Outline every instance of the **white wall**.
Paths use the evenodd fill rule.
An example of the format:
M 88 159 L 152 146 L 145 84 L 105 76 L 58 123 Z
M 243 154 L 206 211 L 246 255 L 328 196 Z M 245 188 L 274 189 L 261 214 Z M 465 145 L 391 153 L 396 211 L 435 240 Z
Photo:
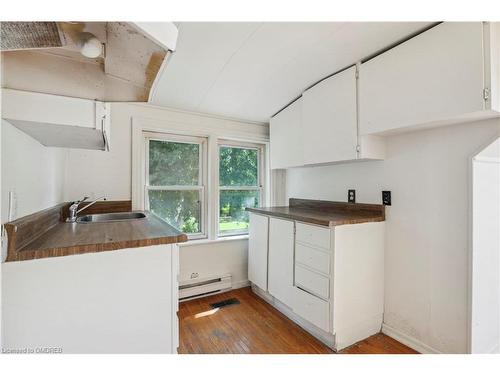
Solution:
M 386 325 L 433 350 L 450 353 L 462 353 L 467 351 L 468 287 L 468 275 L 470 240 L 470 205 L 471 157 L 483 146 L 497 136 L 500 130 L 500 119 L 485 121 L 416 132 L 387 137 L 387 159 L 377 162 L 361 162 L 321 167 L 290 169 L 287 174 L 287 196 L 292 197 L 346 201 L 348 188 L 356 189 L 358 202 L 381 203 L 381 190 L 392 190 L 392 206 L 386 209 L 385 309 L 384 320 Z
M 111 152 L 105 152 L 82 150 L 69 150 L 65 181 L 65 200 L 73 200 L 86 195 L 105 195 L 112 200 L 131 199 L 132 169 L 132 118 L 139 118 L 151 120 L 156 124 L 168 123 L 193 135 L 209 133 L 220 137 L 237 134 L 241 137 L 268 137 L 268 126 L 177 110 L 173 110 L 144 104 L 124 103 L 112 103 L 111 108 Z M 200 279 L 230 272 L 236 285 L 244 285 L 247 281 L 247 254 L 248 240 L 239 240 L 214 242 L 180 248 L 181 282 L 190 279 L 191 273 L 198 273 Z
M 2 119 L 1 133 L 2 142 L 1 149 L 1 223 L 8 222 L 9 191 L 14 191 L 16 198 L 13 219 L 21 217 L 52 206 L 63 201 L 63 191 L 64 173 L 67 151 L 63 149 L 45 147 L 35 140 Z
M 67 152 L 63 149 L 49 148 L 43 146 L 32 138 L 5 121 L 1 119 L 1 178 L 1 198 L 0 202 L 1 212 L 0 220 L 2 224 L 14 219 L 48 208 L 62 202 L 63 192 L 64 172 Z M 7 242 L 3 240 L 4 234 L 2 232 L 2 244 L 0 254 L 0 262 L 4 262 L 7 255 Z M 11 218 L 9 218 L 9 191 L 13 191 L 15 198 Z M 3 296 L 0 291 L 0 300 L 3 301 Z M 0 278 L 2 274 L 0 265 Z M 0 319 L 4 316 L 0 313 Z M 4 334 L 1 328 L 0 334 Z
M 472 311 L 471 334 L 471 353 L 500 353 L 500 203 L 500 139 L 498 139 L 475 157 L 473 163 L 473 239 L 472 268 Z
M 65 190 L 65 200 L 72 200 L 90 193 L 98 194 L 103 193 L 110 199 L 116 200 L 123 199 L 131 199 L 131 183 L 132 149 L 131 126 L 132 118 L 154 119 L 159 122 L 166 122 L 175 123 L 177 128 L 181 128 L 195 135 L 200 132 L 217 134 L 223 136 L 238 129 L 241 134 L 268 136 L 268 127 L 258 124 L 232 120 L 206 115 L 198 114 L 137 103 L 111 103 L 111 152 L 73 149 L 69 151 Z
M 193 273 L 199 273 L 199 279 L 211 278 L 213 276 L 220 276 L 226 274 L 231 274 L 233 281 L 233 287 L 239 287 L 248 285 L 248 240 L 224 240 L 216 243 L 212 243 L 196 245 L 180 245 L 180 277 L 181 283 L 190 280 Z

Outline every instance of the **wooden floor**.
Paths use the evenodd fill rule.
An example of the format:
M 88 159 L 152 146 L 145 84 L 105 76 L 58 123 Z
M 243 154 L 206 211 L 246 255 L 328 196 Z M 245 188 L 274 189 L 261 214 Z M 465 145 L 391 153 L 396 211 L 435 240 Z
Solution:
M 250 288 L 242 288 L 225 293 L 181 303 L 179 311 L 180 329 L 180 342 L 179 353 L 193 353 L 200 354 L 204 353 L 277 354 L 330 354 L 334 352 L 253 293 Z M 416 352 L 384 334 L 377 334 L 342 351 L 346 354 L 412 354 Z M 217 309 L 213 309 L 209 304 L 230 298 L 237 298 L 241 303 L 237 305 L 232 305 Z

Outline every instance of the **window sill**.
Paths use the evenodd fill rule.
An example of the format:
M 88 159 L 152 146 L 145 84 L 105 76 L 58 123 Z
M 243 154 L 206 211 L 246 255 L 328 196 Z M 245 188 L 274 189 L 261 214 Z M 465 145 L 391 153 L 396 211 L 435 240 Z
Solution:
M 249 236 L 250 235 L 246 234 L 244 235 L 239 235 L 223 237 L 220 237 L 214 240 L 206 239 L 194 239 L 187 241 L 189 242 L 181 243 L 178 245 L 181 247 L 185 247 L 201 245 L 212 244 L 231 241 L 248 240 Z

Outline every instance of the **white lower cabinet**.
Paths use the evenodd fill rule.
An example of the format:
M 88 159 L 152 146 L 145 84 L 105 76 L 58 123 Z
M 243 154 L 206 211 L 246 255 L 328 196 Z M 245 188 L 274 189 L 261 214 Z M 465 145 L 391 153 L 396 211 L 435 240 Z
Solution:
M 178 300 L 179 249 L 177 244 L 159 245 L 83 254 L 3 263 L 2 268 L 2 347 L 6 349 L 33 348 L 58 348 L 63 354 L 176 354 L 179 345 Z
M 313 247 L 323 249 L 330 250 L 331 246 L 331 232 L 330 228 L 321 227 L 302 223 L 297 223 L 296 228 L 296 241 Z
M 304 267 L 296 263 L 295 268 L 295 286 L 304 290 L 318 297 L 326 300 L 329 298 L 330 288 L 330 280 L 329 275 L 323 275 L 311 270 Z
M 383 317 L 384 259 L 384 222 L 378 222 L 337 226 L 332 228 L 319 226 L 272 217 L 268 217 L 268 227 L 262 227 L 264 216 L 250 213 L 250 240 L 249 249 L 254 249 L 257 243 L 262 252 L 263 243 L 262 237 L 268 235 L 268 246 L 264 250 L 269 264 L 260 266 L 260 270 L 267 270 L 267 290 L 259 285 L 254 271 L 250 272 L 253 266 L 249 266 L 249 279 L 256 286 L 255 290 L 286 315 L 333 349 L 340 350 L 380 331 Z M 256 252 L 249 250 L 249 265 L 256 265 Z M 264 259 L 261 252 L 259 259 Z
M 249 236 L 253 240 L 249 242 L 248 255 L 248 276 L 249 280 L 263 290 L 267 291 L 268 258 L 268 237 L 269 217 L 255 214 L 250 214 Z
M 295 261 L 297 266 L 302 265 L 327 275 L 330 273 L 330 252 L 322 249 L 318 249 L 304 245 L 296 241 L 295 250 Z
M 294 222 L 275 218 L 270 218 L 269 223 L 269 248 L 268 283 L 268 287 L 269 293 L 286 305 L 292 307 L 293 299 L 293 278 L 294 256 L 293 247 L 294 249 Z
M 293 304 L 292 308 L 294 313 L 311 323 L 322 330 L 328 332 L 330 327 L 330 306 L 329 302 L 316 297 L 313 295 L 297 287 L 293 288 Z

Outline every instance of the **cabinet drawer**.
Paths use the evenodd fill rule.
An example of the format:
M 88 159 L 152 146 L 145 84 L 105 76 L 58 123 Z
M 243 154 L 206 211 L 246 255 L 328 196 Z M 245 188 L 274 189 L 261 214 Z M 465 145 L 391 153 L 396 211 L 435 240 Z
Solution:
M 325 274 L 330 274 L 330 256 L 327 252 L 323 251 L 297 243 L 295 253 L 295 261 Z
M 295 313 L 304 319 L 310 322 L 324 331 L 330 331 L 329 307 L 329 303 L 302 290 L 297 287 L 293 288 L 294 294 L 294 299 L 292 308 Z
M 329 288 L 330 280 L 329 278 L 307 269 L 299 265 L 295 265 L 295 285 L 303 288 L 309 291 L 315 295 L 325 299 L 329 299 Z
M 330 238 L 331 232 L 329 228 L 322 228 L 317 226 L 309 225 L 301 223 L 296 223 L 296 240 L 298 241 L 329 250 L 330 248 Z

